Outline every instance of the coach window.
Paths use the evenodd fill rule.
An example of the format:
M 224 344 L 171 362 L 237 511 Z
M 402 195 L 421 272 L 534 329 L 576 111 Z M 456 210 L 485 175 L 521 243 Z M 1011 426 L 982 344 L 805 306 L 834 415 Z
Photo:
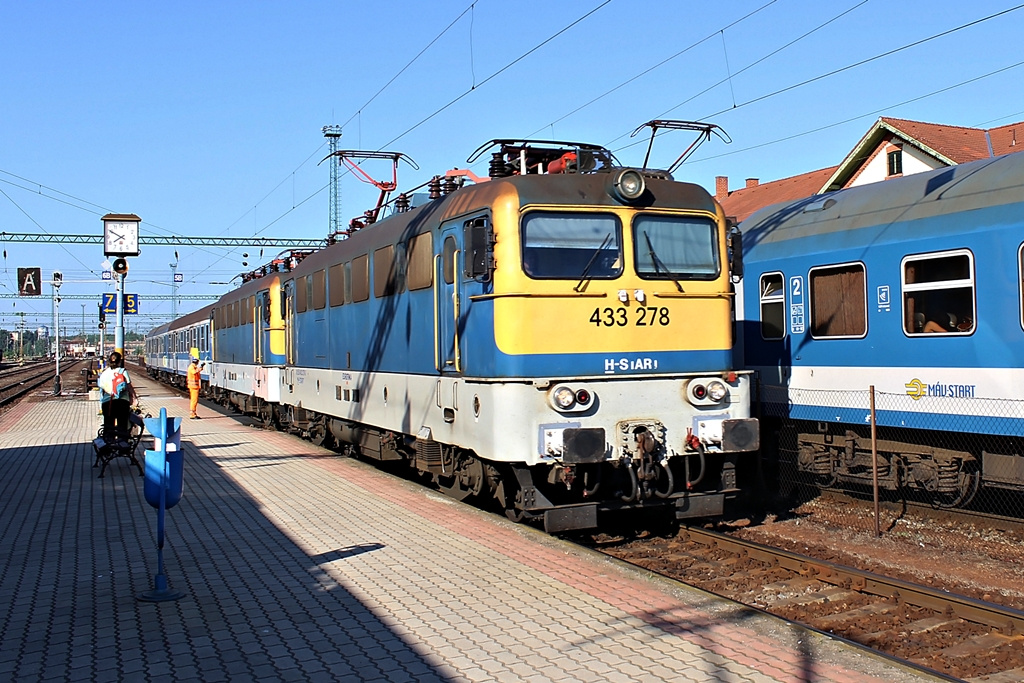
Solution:
M 958 335 L 972 334 L 975 328 L 975 284 L 972 252 L 963 250 L 905 257 L 902 264 L 902 286 L 904 331 L 911 336 L 935 334 Z
M 774 339 L 782 339 L 785 335 L 785 290 L 783 285 L 784 281 L 782 273 L 765 273 L 760 280 L 760 308 L 761 330 L 762 337 L 767 340 Z
M 373 261 L 374 297 L 379 298 L 395 295 L 398 290 L 398 265 L 393 244 L 373 251 Z
M 311 278 L 312 288 L 312 294 L 311 299 L 313 310 L 323 310 L 326 306 L 326 270 L 318 270 L 312 274 Z
M 835 337 L 863 337 L 867 332 L 866 303 L 867 297 L 864 264 L 854 263 L 812 269 L 809 274 L 808 281 L 810 292 L 810 329 L 812 337 L 818 338 Z
M 339 263 L 331 266 L 328 271 L 328 285 L 329 305 L 332 307 L 343 305 L 345 301 L 345 287 L 344 264 Z
M 407 252 L 407 267 L 406 284 L 410 291 L 428 288 L 433 284 L 433 258 L 432 233 L 426 232 L 412 238 L 408 241 Z
M 369 299 L 369 255 L 362 255 L 352 260 L 351 265 L 351 289 L 353 302 L 361 302 Z

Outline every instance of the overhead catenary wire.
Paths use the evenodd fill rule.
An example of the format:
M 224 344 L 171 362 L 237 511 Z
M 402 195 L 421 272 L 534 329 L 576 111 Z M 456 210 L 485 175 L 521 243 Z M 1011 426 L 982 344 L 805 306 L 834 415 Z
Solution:
M 740 103 L 714 113 L 703 116 L 698 120 L 707 120 L 768 99 L 839 74 L 952 34 L 1004 15 L 1024 8 L 1024 3 L 960 25 L 887 51 L 790 85 Z M 693 99 L 692 97 L 679 104 L 661 113 L 657 118 L 664 117 Z M 644 143 L 644 141 L 637 141 L 617 148 L 613 151 L 618 152 Z M 624 133 L 608 143 L 609 144 L 625 137 Z M 750 64 L 737 74 L 754 65 Z M 712 88 L 724 82 L 723 80 L 715 84 Z M 701 93 L 707 92 L 708 88 Z
M 819 127 L 739 149 L 698 158 L 689 162 L 693 164 L 729 156 L 785 142 L 852 122 L 870 116 L 874 116 L 893 109 L 962 87 L 1007 71 L 1024 66 L 1024 60 L 1015 63 L 934 91 L 863 113 Z M 1023 112 L 1006 116 L 1016 116 Z

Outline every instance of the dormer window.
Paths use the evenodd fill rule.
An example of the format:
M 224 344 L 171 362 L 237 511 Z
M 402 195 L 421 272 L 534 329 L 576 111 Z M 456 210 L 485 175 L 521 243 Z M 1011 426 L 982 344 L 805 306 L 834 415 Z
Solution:
M 902 149 L 895 149 L 887 153 L 887 174 L 889 177 L 902 175 Z

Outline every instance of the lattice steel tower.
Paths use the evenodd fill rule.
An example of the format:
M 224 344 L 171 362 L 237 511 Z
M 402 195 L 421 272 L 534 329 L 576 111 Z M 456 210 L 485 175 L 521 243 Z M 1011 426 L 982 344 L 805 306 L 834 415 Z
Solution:
M 323 135 L 327 138 L 331 155 L 330 174 L 329 238 L 339 236 L 341 229 L 341 195 L 338 160 L 334 156 L 338 149 L 338 141 L 342 135 L 341 127 L 336 125 L 322 127 Z

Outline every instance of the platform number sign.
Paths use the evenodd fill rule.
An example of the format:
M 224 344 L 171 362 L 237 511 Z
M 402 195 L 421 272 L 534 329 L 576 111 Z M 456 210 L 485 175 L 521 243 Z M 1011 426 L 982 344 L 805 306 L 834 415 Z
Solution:
M 123 296 L 123 312 L 127 315 L 139 314 L 139 302 L 138 295 L 125 293 Z M 102 293 L 101 309 L 104 314 L 116 314 L 115 293 Z
M 19 294 L 21 296 L 39 296 L 41 283 L 41 269 L 37 267 L 32 268 L 18 268 L 17 271 Z
M 790 278 L 790 329 L 792 334 L 801 334 L 805 332 L 804 279 L 800 276 L 794 276 Z

